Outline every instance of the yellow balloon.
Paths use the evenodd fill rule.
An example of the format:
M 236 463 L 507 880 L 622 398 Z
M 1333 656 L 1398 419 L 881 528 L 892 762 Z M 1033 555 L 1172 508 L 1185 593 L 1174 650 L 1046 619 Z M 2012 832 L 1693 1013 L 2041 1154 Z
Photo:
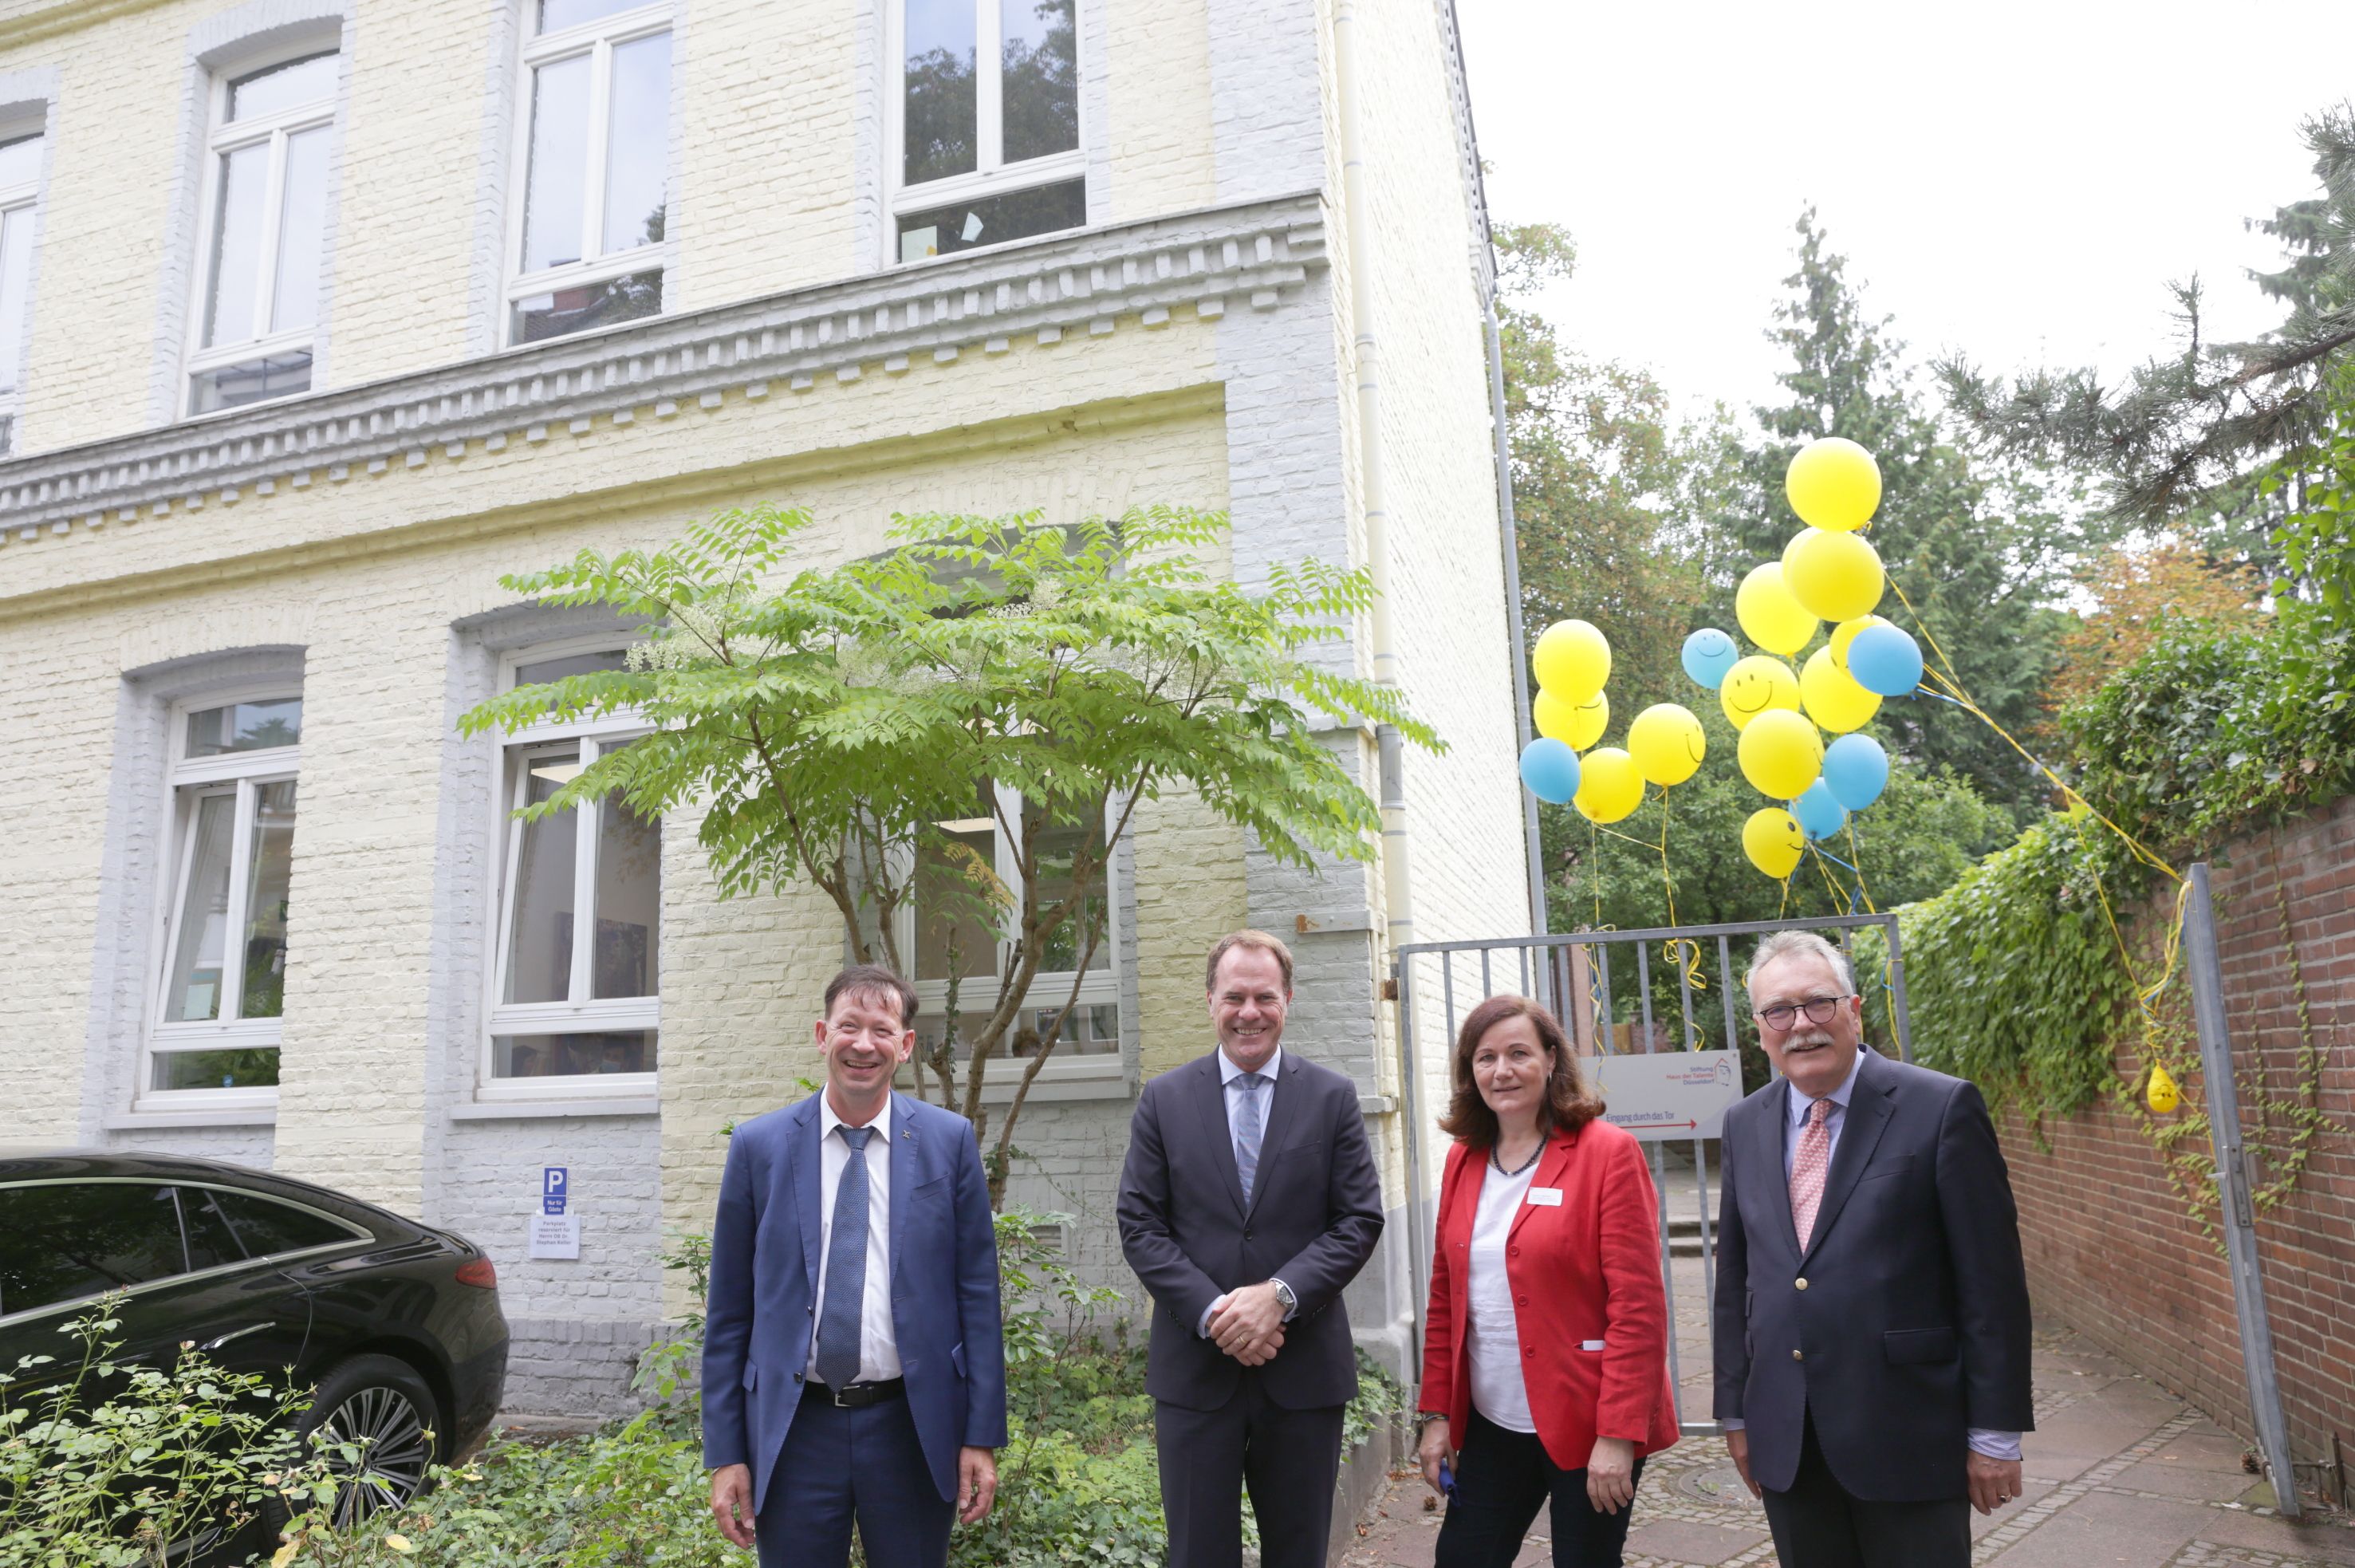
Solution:
M 1632 814 L 1641 803 L 1645 786 L 1643 778 L 1628 752 L 1616 748 L 1597 748 L 1582 758 L 1581 783 L 1573 800 L 1575 807 L 1591 820 L 1603 825 L 1616 822 Z
M 1576 751 L 1584 751 L 1597 742 L 1609 724 L 1610 707 L 1607 694 L 1598 691 L 1589 702 L 1577 706 L 1541 689 L 1532 702 L 1533 724 L 1540 734 L 1561 741 Z
M 1697 772 L 1707 752 L 1705 731 L 1697 717 L 1679 704 L 1657 704 L 1640 712 L 1628 728 L 1627 749 L 1644 779 L 1665 787 L 1684 783 Z
M 1857 529 L 1870 518 L 1881 497 L 1881 479 L 1876 462 L 1867 449 L 1849 440 L 1828 436 L 1810 443 L 1795 455 L 1786 471 L 1785 488 L 1790 506 L 1801 519 L 1820 529 L 1841 532 Z
M 2173 1113 L 2180 1104 L 2180 1094 L 2178 1085 L 2163 1065 L 2154 1063 L 2146 1095 L 2147 1104 L 2153 1113 L 2163 1115 Z
M 1788 666 L 1779 659 L 1755 655 L 1740 659 L 1729 669 L 1719 688 L 1721 709 L 1737 731 L 1745 729 L 1760 713 L 1775 709 L 1799 712 L 1802 701 L 1801 685 Z
M 1770 805 L 1754 813 L 1746 820 L 1742 834 L 1742 847 L 1751 862 L 1768 877 L 1781 881 L 1796 869 L 1805 849 L 1805 836 L 1789 810 Z
M 1583 620 L 1564 620 L 1549 626 L 1537 642 L 1532 654 L 1532 666 L 1540 688 L 1575 706 L 1583 705 L 1603 689 L 1611 669 L 1612 656 L 1607 640 L 1600 630 Z
M 1829 638 L 1828 647 L 1835 665 L 1843 674 L 1847 673 L 1847 656 L 1849 645 L 1860 632 L 1871 626 L 1892 624 L 1876 614 L 1868 614 L 1838 624 Z
M 1742 772 L 1753 786 L 1772 799 L 1788 801 L 1800 795 L 1820 774 L 1824 744 L 1815 725 L 1804 716 L 1779 709 L 1762 713 L 1742 731 L 1737 756 Z
M 1764 562 L 1751 571 L 1737 590 L 1736 614 L 1742 629 L 1754 644 L 1773 653 L 1787 656 L 1795 654 L 1816 634 L 1818 619 L 1792 594 L 1780 562 Z
M 1874 547 L 1859 534 L 1809 528 L 1796 535 L 1785 549 L 1782 562 L 1785 584 L 1805 610 L 1837 624 L 1865 616 L 1881 601 L 1884 589 L 1884 571 Z
M 1831 648 L 1826 647 L 1811 655 L 1801 670 L 1799 680 L 1805 711 L 1822 729 L 1837 735 L 1858 730 L 1876 714 L 1882 699 L 1861 686 L 1836 663 Z

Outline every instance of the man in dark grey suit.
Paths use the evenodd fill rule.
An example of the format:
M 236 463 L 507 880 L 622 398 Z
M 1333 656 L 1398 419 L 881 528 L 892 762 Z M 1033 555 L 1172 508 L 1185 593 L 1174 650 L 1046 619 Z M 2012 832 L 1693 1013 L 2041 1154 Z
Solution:
M 1292 956 L 1276 937 L 1248 930 L 1220 939 L 1207 963 L 1208 1004 L 1220 1049 L 1148 1083 L 1136 1109 L 1116 1211 L 1126 1259 L 1154 1299 L 1146 1390 L 1156 1398 L 1156 1445 L 1172 1568 L 1234 1568 L 1241 1563 L 1241 1491 L 1248 1485 L 1267 1568 L 1324 1568 L 1345 1407 L 1357 1392 L 1354 1349 L 1341 1292 L 1371 1255 L 1383 1226 L 1382 1194 L 1352 1083 L 1280 1048 L 1292 994 Z
M 1861 1045 L 1862 1007 L 1844 956 L 1820 935 L 1792 930 L 1761 941 L 1747 980 L 1763 1046 L 1783 1076 L 1726 1114 L 1714 1323 L 1715 1410 L 1744 1481 L 1763 1499 L 1780 1559 L 1789 1568 L 1962 1568 L 1970 1562 L 1968 1509 L 1988 1513 L 2020 1495 L 2019 1434 L 2032 1428 L 2030 1307 L 2009 1177 L 1984 1102 L 1971 1083 L 1890 1061 Z

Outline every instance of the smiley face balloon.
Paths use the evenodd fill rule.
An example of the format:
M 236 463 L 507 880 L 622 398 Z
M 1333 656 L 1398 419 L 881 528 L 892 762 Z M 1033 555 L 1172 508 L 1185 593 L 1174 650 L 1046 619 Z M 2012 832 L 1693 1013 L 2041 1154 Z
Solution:
M 1630 724 L 1626 748 L 1639 772 L 1648 782 L 1665 787 L 1682 784 L 1693 776 L 1702 763 L 1706 750 L 1706 735 L 1697 717 L 1679 704 L 1657 704 L 1642 710 Z
M 1532 701 L 1532 721 L 1540 734 L 1559 740 L 1576 751 L 1585 751 L 1596 743 L 1609 725 L 1610 715 L 1608 694 L 1599 691 L 1584 704 L 1573 704 L 1542 688 Z
M 1725 676 L 1741 656 L 1738 647 L 1731 635 L 1717 628 L 1703 628 L 1691 633 L 1681 646 L 1681 665 L 1689 678 L 1707 689 L 1719 690 Z
M 1743 849 L 1753 865 L 1772 880 L 1783 880 L 1797 869 L 1806 846 L 1802 827 L 1789 811 L 1780 806 L 1769 806 L 1754 812 L 1746 821 L 1742 834 Z
M 1762 655 L 1744 657 L 1731 667 L 1719 688 L 1721 709 L 1738 731 L 1745 727 L 1762 712 L 1777 708 L 1801 712 L 1801 689 L 1796 677 L 1785 662 Z

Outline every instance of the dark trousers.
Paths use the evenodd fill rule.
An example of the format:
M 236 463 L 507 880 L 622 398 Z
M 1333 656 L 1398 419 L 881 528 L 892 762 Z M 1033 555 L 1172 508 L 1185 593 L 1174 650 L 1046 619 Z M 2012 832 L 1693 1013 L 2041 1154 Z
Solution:
M 791 1424 L 755 1523 L 760 1568 L 841 1568 L 847 1561 L 854 1520 L 868 1568 L 942 1568 L 946 1561 L 954 1506 L 938 1495 L 904 1397 L 854 1410 L 837 1408 L 827 1398 L 804 1398 Z
M 1609 1515 L 1595 1510 L 1588 1497 L 1586 1469 L 1562 1470 L 1554 1466 L 1538 1436 L 1500 1428 L 1474 1411 L 1455 1460 L 1454 1497 L 1448 1504 L 1435 1548 L 1434 1568 L 1510 1568 L 1540 1507 L 1550 1502 L 1553 1563 L 1557 1568 L 1618 1568 L 1631 1521 L 1632 1505 Z M 1639 1481 L 1645 1461 L 1638 1457 L 1633 1473 Z
M 1241 1502 L 1246 1488 L 1259 1526 L 1263 1568 L 1325 1568 L 1343 1426 L 1342 1405 L 1292 1411 L 1269 1402 L 1254 1371 L 1244 1370 L 1236 1394 L 1220 1409 L 1199 1412 L 1156 1401 L 1156 1433 L 1164 1512 L 1169 1533 L 1168 1568 L 1238 1568 L 1241 1558 Z
M 1764 1490 L 1763 1499 L 1778 1556 L 1785 1568 L 1966 1568 L 1971 1560 L 1967 1498 L 1923 1502 L 1880 1502 L 1854 1499 L 1840 1486 L 1822 1454 L 1810 1415 L 1805 1422 L 1801 1459 L 1789 1491 Z

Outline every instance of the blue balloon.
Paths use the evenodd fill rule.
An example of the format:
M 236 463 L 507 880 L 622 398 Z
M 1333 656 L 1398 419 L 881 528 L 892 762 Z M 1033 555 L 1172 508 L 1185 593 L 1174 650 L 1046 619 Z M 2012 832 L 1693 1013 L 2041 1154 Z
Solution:
M 1849 642 L 1848 653 L 1849 674 L 1863 688 L 1885 698 L 1910 695 L 1921 683 L 1924 669 L 1920 648 L 1911 635 L 1893 625 L 1885 624 L 1866 627 Z
M 1523 784 L 1540 799 L 1555 805 L 1569 804 L 1580 786 L 1581 770 L 1578 755 L 1565 742 L 1549 736 L 1533 739 L 1521 753 L 1518 771 Z
M 1684 670 L 1692 680 L 1707 689 L 1717 690 L 1727 673 L 1741 656 L 1736 643 L 1728 634 L 1714 628 L 1703 628 L 1691 634 L 1682 645 L 1681 660 Z
M 1851 732 L 1835 739 L 1825 752 L 1818 787 L 1825 788 L 1837 804 L 1849 811 L 1860 811 L 1871 805 L 1881 795 L 1890 776 L 1890 762 L 1881 744 L 1864 733 Z
M 1835 797 L 1826 780 L 1820 777 L 1791 804 L 1792 814 L 1810 841 L 1834 837 L 1845 825 L 1848 813 Z

